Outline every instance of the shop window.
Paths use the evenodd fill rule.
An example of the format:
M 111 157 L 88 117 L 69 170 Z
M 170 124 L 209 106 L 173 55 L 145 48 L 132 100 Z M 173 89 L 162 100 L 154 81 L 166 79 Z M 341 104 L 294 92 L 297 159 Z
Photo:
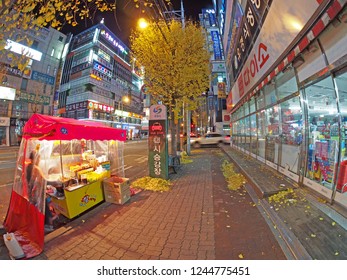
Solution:
M 275 83 L 273 81 L 275 80 L 272 80 L 269 84 L 264 87 L 265 102 L 266 106 L 274 104 L 278 101 L 277 100 L 275 88 Z
M 249 103 L 250 113 L 254 113 L 256 110 L 255 102 L 255 98 L 253 97 L 252 97 Z
M 282 120 L 281 129 L 282 127 L 281 140 L 282 144 L 281 151 L 281 166 L 286 169 L 296 174 L 298 173 L 299 160 L 300 150 L 300 146 L 303 141 L 303 121 L 302 110 L 300 104 L 300 97 L 295 97 L 291 99 L 281 103 L 280 105 L 281 109 L 281 122 Z
M 247 151 L 251 151 L 251 146 L 250 138 L 251 140 L 250 133 L 250 117 L 246 117 L 244 123 L 244 147 Z
M 257 152 L 257 136 L 256 132 L 257 128 L 256 114 L 254 114 L 250 116 L 250 131 L 249 129 L 250 145 L 251 145 L 250 150 L 251 153 L 256 154 Z
M 335 96 L 334 85 L 331 76 L 323 80 L 304 89 L 307 98 L 308 110 L 309 134 L 308 163 L 306 177 L 332 190 L 335 170 L 335 162 L 337 158 L 338 145 L 339 141 L 339 133 L 337 107 Z
M 266 129 L 266 115 L 265 110 L 263 110 L 257 113 L 257 124 L 258 122 L 257 128 L 257 132 L 258 142 L 257 147 L 258 145 L 257 155 L 261 158 L 265 159 L 265 147 Z
M 286 72 L 282 73 L 281 73 L 276 77 L 277 95 L 279 100 L 285 98 L 298 91 L 298 88 L 296 80 L 295 73 L 293 68 L 289 68 Z
M 266 141 L 266 160 L 277 164 L 278 160 L 279 140 L 279 107 L 280 106 L 276 105 L 266 110 L 266 128 L 267 132 Z
M 256 101 L 257 110 L 265 108 L 265 98 L 263 94 L 263 91 L 259 91 L 257 94 Z
M 237 146 L 239 146 L 240 138 L 240 125 L 239 121 L 236 121 L 233 125 L 233 144 Z
M 250 115 L 249 114 L 249 103 L 247 102 L 243 105 L 244 109 L 244 116 Z

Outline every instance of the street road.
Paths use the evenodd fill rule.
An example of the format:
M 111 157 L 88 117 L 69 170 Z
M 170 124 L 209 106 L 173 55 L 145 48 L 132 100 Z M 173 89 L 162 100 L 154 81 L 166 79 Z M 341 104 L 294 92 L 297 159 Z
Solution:
M 15 148 L 9 147 L 5 149 L 0 149 L 0 228 L 6 215 L 10 199 L 10 196 L 14 179 L 14 173 L 16 165 L 16 161 L 18 156 L 18 147 Z M 140 177 L 146 176 L 148 173 L 148 144 L 147 140 L 142 140 L 138 141 L 130 141 L 125 143 L 124 148 L 124 163 L 125 177 L 129 178 L 133 180 Z

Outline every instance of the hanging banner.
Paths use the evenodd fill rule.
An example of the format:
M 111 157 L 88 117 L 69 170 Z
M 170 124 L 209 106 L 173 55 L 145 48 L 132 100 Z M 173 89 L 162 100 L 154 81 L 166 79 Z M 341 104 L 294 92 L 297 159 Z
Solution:
M 149 128 L 148 132 L 149 136 L 148 140 L 149 160 L 149 176 L 155 178 L 168 179 L 168 158 L 167 123 L 167 108 L 163 105 L 152 105 L 150 108 Z

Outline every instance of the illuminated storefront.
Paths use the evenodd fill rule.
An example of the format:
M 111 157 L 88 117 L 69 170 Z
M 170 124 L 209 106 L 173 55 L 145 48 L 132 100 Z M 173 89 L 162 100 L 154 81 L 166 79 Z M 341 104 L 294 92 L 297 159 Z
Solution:
M 246 1 L 243 17 L 239 21 L 243 31 L 234 35 L 234 44 L 229 44 L 227 65 L 230 77 L 234 77 L 234 83 L 229 94 L 233 94 L 228 107 L 231 114 L 232 132 L 232 145 L 236 148 L 264 163 L 303 186 L 311 188 L 328 200 L 337 202 L 347 208 L 347 161 L 346 147 L 347 115 L 347 48 L 347 23 L 346 1 L 306 1 L 304 6 L 300 0 L 295 0 L 289 5 L 284 1 Z M 253 26 L 259 19 L 263 20 L 261 25 Z M 260 11 L 267 11 L 266 16 Z M 296 13 L 292 13 L 289 7 Z

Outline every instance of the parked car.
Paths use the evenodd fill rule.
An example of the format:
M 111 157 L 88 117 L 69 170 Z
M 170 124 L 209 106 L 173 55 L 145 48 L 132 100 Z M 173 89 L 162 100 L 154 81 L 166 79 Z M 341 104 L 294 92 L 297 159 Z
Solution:
M 214 132 L 210 132 L 201 137 L 197 137 L 194 141 L 191 141 L 191 145 L 192 144 L 194 148 L 198 148 L 202 146 L 211 145 L 213 145 L 225 143 L 225 136 L 219 133 Z

